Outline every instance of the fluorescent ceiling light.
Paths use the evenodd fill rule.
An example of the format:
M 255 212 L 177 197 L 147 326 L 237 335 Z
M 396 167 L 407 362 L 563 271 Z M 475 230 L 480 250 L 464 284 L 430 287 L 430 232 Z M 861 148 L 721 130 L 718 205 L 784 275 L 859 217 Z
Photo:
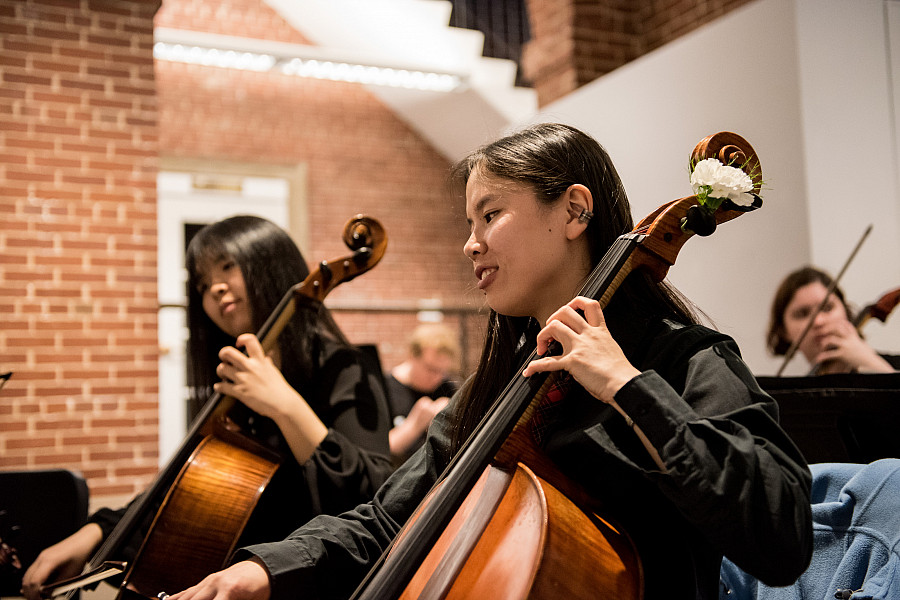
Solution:
M 465 79 L 461 74 L 434 70 L 408 61 L 378 60 L 373 57 L 360 57 L 319 47 L 269 42 L 179 30 L 159 29 L 155 30 L 154 59 L 260 72 L 276 69 L 287 75 L 365 84 L 444 92 L 452 91 L 463 85 Z
M 260 54 L 215 48 L 206 48 L 198 46 L 189 46 L 181 44 L 168 44 L 164 42 L 155 42 L 153 50 L 154 59 L 219 67 L 262 72 L 271 70 L 275 65 L 277 61 L 274 56 L 266 54 Z
M 458 87 L 461 82 L 459 77 L 455 75 L 394 68 L 329 61 L 322 61 L 314 59 L 304 60 L 297 57 L 279 66 L 285 74 L 358 83 L 415 89 L 448 92 Z

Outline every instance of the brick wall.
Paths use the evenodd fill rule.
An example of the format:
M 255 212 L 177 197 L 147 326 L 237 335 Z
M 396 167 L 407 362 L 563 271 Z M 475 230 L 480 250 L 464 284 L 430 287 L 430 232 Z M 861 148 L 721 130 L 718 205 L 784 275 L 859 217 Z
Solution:
M 304 43 L 304 38 L 259 0 L 167 0 L 157 14 L 159 2 L 116 0 L 105 2 L 41 0 L 16 0 L 0 5 L 0 199 L 5 223 L 0 233 L 0 371 L 15 371 L 0 395 L 0 469 L 71 468 L 87 476 L 94 506 L 119 502 L 145 487 L 157 469 L 158 393 L 156 187 L 159 157 L 233 161 L 262 165 L 307 165 L 310 264 L 348 253 L 340 237 L 346 220 L 360 211 L 380 219 L 389 233 L 387 257 L 373 271 L 333 292 L 328 301 L 353 342 L 378 343 L 386 369 L 404 359 L 406 335 L 415 324 L 418 299 L 438 299 L 446 306 L 478 306 L 462 292 L 471 280 L 471 270 L 461 252 L 465 229 L 459 206 L 448 204 L 442 183 L 449 163 L 360 86 L 161 62 L 153 66 L 152 27 L 165 26 Z M 474 348 L 478 345 L 479 319 L 448 315 L 448 323 L 465 328 Z
M 598 0 L 590 2 L 575 0 L 527 0 L 532 38 L 523 51 L 522 67 L 526 78 L 532 83 L 538 94 L 539 104 L 543 106 L 589 82 L 703 25 L 752 0 Z
M 157 117 L 152 58 L 152 19 L 159 2 L 113 1 L 99 3 L 11 0 L 0 4 L 0 205 L 3 222 L 0 238 L 0 370 L 15 372 L 0 394 L 0 469 L 66 467 L 82 471 L 90 479 L 93 492 L 100 495 L 130 493 L 157 470 L 156 235 L 155 181 L 158 149 Z

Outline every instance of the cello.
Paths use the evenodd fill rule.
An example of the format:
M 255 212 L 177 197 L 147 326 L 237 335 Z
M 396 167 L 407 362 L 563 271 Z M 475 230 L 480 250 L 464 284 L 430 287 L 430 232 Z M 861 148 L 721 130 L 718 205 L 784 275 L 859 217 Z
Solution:
M 134 559 L 127 567 L 117 597 L 137 596 L 143 598 L 155 596 L 160 590 L 185 589 L 223 566 L 232 552 L 259 499 L 282 461 L 279 449 L 268 446 L 253 437 L 240 410 L 249 411 L 233 398 L 215 392 L 194 420 L 183 443 L 147 490 L 132 503 L 114 530 L 87 564 L 85 575 L 44 586 L 41 593 L 48 597 L 72 592 L 98 580 L 98 572 L 107 576 L 115 573 L 115 564 L 108 560 L 150 519 L 150 526 Z M 322 262 L 305 279 L 288 290 L 256 335 L 266 353 L 274 349 L 279 335 L 301 305 L 315 307 L 321 304 L 330 291 L 374 267 L 384 255 L 387 239 L 382 225 L 372 218 L 358 215 L 346 224 L 342 238 L 352 253 L 337 259 Z
M 559 375 L 535 374 L 528 378 L 520 376 L 525 366 L 536 357 L 533 352 L 498 398 L 476 430 L 450 464 L 379 563 L 354 594 L 354 599 L 501 597 L 594 597 L 608 589 L 620 597 L 641 597 L 644 588 L 641 561 L 629 537 L 614 522 L 594 510 L 595 504 L 576 484 L 566 479 L 535 444 L 528 424 Z M 693 196 L 666 204 L 641 221 L 632 232 L 619 237 L 595 268 L 579 295 L 596 298 L 604 308 L 629 273 L 639 269 L 662 281 L 684 243 L 696 232 L 698 197 Z M 761 185 L 760 163 L 747 142 L 733 133 L 720 133 L 703 140 L 693 151 L 692 164 L 715 156 L 722 164 L 739 166 L 753 179 L 755 192 Z M 752 205 L 743 209 L 727 201 L 713 213 L 712 226 L 701 216 L 703 234 L 710 234 L 716 226 L 762 205 L 757 196 Z

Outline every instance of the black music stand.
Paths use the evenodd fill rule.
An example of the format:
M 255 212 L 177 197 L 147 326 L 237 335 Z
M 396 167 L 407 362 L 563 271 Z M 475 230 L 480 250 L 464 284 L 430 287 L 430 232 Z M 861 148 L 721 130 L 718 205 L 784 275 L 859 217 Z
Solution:
M 757 377 L 760 386 L 775 398 L 779 406 L 781 425 L 797 444 L 809 463 L 835 462 L 868 463 L 881 458 L 900 458 L 900 373 L 883 374 L 838 374 L 804 377 Z

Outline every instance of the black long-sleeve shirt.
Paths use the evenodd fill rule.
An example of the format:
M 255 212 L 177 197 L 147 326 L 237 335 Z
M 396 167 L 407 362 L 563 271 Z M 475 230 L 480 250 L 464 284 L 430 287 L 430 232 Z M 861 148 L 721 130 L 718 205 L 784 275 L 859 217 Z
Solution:
M 551 427 L 544 431 L 545 451 L 563 473 L 586 489 L 633 538 L 644 566 L 645 598 L 717 598 L 720 562 L 723 553 L 748 572 L 773 585 L 789 585 L 809 565 L 812 549 L 810 493 L 811 477 L 803 457 L 777 423 L 777 406 L 757 385 L 730 338 L 700 326 L 683 327 L 668 321 L 657 321 L 616 336 L 626 355 L 642 372 L 617 392 L 616 401 L 646 434 L 667 467 L 661 473 L 633 431 L 619 414 L 575 385 L 561 404 Z M 337 517 L 317 517 L 281 542 L 253 546 L 239 552 L 237 558 L 258 557 L 269 571 L 273 600 L 347 597 L 415 509 L 450 459 L 447 415 L 442 413 L 434 420 L 425 445 L 382 486 L 373 501 Z

